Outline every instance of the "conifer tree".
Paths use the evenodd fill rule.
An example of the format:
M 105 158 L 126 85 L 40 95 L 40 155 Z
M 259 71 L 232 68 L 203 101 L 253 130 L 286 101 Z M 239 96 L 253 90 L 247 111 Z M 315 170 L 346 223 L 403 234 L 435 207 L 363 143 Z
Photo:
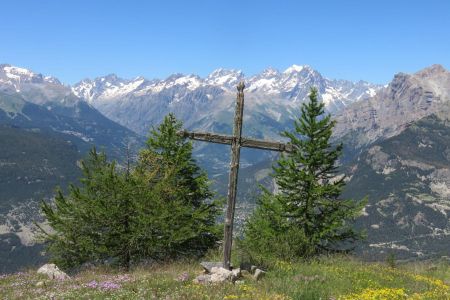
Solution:
M 354 230 L 352 220 L 360 213 L 365 201 L 357 201 L 339 198 L 345 185 L 345 176 L 338 176 L 338 159 L 342 152 L 343 144 L 333 145 L 330 140 L 335 123 L 330 116 L 325 114 L 324 104 L 317 99 L 317 90 L 313 88 L 309 96 L 310 101 L 302 105 L 300 117 L 294 123 L 295 132 L 284 131 L 283 135 L 288 138 L 293 147 L 293 152 L 281 156 L 274 168 L 274 178 L 278 189 L 277 193 L 273 194 L 264 188 L 257 208 L 246 224 L 244 231 L 244 240 L 242 244 L 250 256 L 257 260 L 262 260 L 265 255 L 273 256 L 284 259 L 290 259 L 296 257 L 305 257 L 324 252 L 337 250 L 342 243 L 348 243 L 360 238 L 361 234 Z
M 197 165 L 192 157 L 192 144 L 176 134 L 181 128 L 181 122 L 177 121 L 173 115 L 168 115 L 158 128 L 152 130 L 145 149 L 141 151 L 138 161 L 132 168 L 128 162 L 125 172 L 117 169 L 115 162 L 108 162 L 105 153 L 97 153 L 95 147 L 81 164 L 83 175 L 79 185 L 70 185 L 67 194 L 58 188 L 54 203 L 42 202 L 42 210 L 52 231 L 41 229 L 53 261 L 63 268 L 69 268 L 78 266 L 85 262 L 111 262 L 128 269 L 131 264 L 147 259 L 163 260 L 203 254 L 207 250 L 215 245 L 220 235 L 220 230 L 215 221 L 220 208 L 217 201 L 212 200 L 213 195 L 209 189 L 207 175 Z
M 147 147 L 141 151 L 136 168 L 135 176 L 145 179 L 154 190 L 158 190 L 160 205 L 171 207 L 168 217 L 172 227 L 179 228 L 176 232 L 172 230 L 172 235 L 165 238 L 171 243 L 165 247 L 165 253 L 170 253 L 174 256 L 196 254 L 202 254 L 219 240 L 220 230 L 216 223 L 216 218 L 219 212 L 220 206 L 218 201 L 212 201 L 213 195 L 209 188 L 207 174 L 199 168 L 192 156 L 192 143 L 177 134 L 182 128 L 182 123 L 176 119 L 173 114 L 168 114 L 159 126 L 151 130 L 147 143 Z
M 49 232 L 42 229 L 45 239 L 49 245 L 48 249 L 54 261 L 62 267 L 70 268 L 86 262 L 103 261 L 111 258 L 116 259 L 117 263 L 125 267 L 129 267 L 130 259 L 130 253 L 131 225 L 128 219 L 133 213 L 132 203 L 134 190 L 125 176 L 117 171 L 115 162 L 108 162 L 105 153 L 99 153 L 93 148 L 86 159 L 81 162 L 83 176 L 80 180 L 80 186 L 70 185 L 66 196 L 61 189 L 57 189 L 54 204 L 42 202 L 42 210 L 53 230 Z

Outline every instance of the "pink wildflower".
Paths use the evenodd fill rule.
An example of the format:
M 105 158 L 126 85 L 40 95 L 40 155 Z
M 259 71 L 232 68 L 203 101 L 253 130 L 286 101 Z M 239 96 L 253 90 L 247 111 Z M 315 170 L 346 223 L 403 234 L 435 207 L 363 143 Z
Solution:
M 99 287 L 104 290 L 110 290 L 119 289 L 121 286 L 118 284 L 110 281 L 106 281 L 99 284 Z
M 177 281 L 181 282 L 185 282 L 189 280 L 189 274 L 186 272 L 185 272 L 181 274 L 177 277 Z
M 87 284 L 86 283 L 86 287 L 93 288 L 97 288 L 98 286 L 98 284 L 96 280 L 93 280 Z

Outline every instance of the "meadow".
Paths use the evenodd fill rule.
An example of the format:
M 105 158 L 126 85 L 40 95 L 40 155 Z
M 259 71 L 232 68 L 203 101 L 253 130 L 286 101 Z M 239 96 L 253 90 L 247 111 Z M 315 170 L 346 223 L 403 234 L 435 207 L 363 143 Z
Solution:
M 254 281 L 249 275 L 245 275 L 238 282 L 215 285 L 200 285 L 192 282 L 196 275 L 202 273 L 202 267 L 196 262 L 179 262 L 138 267 L 127 273 L 114 268 L 98 267 L 85 270 L 72 275 L 71 279 L 63 281 L 51 280 L 33 270 L 7 275 L 0 275 L 0 299 L 187 299 L 218 299 L 222 300 L 239 299 L 262 299 L 279 300 L 296 299 L 357 300 L 436 299 L 450 299 L 450 263 L 445 260 L 427 261 L 401 264 L 387 263 L 368 263 L 349 256 L 327 256 L 308 261 L 293 263 L 277 261 L 262 280 Z

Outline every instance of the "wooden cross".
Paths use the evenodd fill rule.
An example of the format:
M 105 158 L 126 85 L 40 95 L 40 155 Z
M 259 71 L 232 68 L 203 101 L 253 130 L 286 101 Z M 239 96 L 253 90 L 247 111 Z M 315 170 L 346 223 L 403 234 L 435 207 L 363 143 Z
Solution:
M 245 147 L 284 152 L 292 152 L 292 145 L 274 141 L 270 141 L 260 140 L 242 137 L 243 110 L 244 108 L 244 91 L 245 86 L 243 82 L 240 82 L 237 87 L 237 96 L 234 123 L 233 136 L 210 133 L 181 131 L 180 135 L 194 140 L 205 141 L 215 143 L 231 145 L 231 159 L 229 176 L 227 208 L 224 227 L 224 248 L 223 267 L 230 270 L 230 265 L 233 227 L 235 207 L 240 155 L 240 148 Z

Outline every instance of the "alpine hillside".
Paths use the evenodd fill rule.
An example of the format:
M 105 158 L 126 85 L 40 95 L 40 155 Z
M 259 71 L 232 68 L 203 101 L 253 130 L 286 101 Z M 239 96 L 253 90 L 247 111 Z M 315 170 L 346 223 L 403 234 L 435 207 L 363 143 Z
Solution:
M 90 148 L 94 146 L 107 152 L 110 157 L 124 160 L 128 149 L 135 152 L 144 139 L 132 131 L 108 119 L 89 104 L 72 93 L 70 88 L 63 85 L 56 79 L 32 72 L 28 70 L 7 65 L 0 65 L 0 272 L 12 271 L 23 265 L 35 264 L 45 259 L 39 254 L 43 247 L 36 243 L 34 222 L 42 222 L 39 209 L 39 202 L 44 199 L 48 200 L 52 197 L 56 186 L 66 187 L 70 182 L 76 183 L 80 175 L 78 164 Z

